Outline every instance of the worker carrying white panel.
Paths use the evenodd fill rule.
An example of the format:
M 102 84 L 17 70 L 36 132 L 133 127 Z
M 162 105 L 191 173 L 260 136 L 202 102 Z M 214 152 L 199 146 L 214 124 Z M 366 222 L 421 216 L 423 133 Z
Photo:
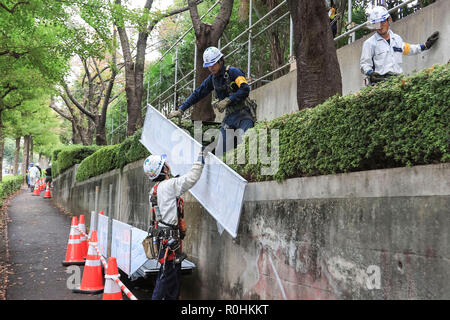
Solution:
M 237 232 L 239 223 L 245 188 L 248 182 L 214 155 L 209 152 L 201 177 L 190 192 L 197 200 L 233 238 L 237 236 Z M 165 117 L 156 109 L 149 105 L 145 119 L 143 130 L 140 142 L 148 149 L 151 154 L 165 154 L 171 166 L 171 171 L 173 175 L 182 175 L 188 172 L 191 168 L 198 154 L 202 150 L 202 145 Z

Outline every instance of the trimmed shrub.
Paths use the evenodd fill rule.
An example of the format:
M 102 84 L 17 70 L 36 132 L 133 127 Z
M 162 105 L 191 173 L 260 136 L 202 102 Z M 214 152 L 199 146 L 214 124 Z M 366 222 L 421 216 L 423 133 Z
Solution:
M 3 177 L 1 182 L 0 183 L 0 206 L 3 205 L 3 199 L 20 189 L 22 183 L 23 177 L 24 176 L 19 175 L 17 176 L 7 176 Z
M 132 136 L 128 137 L 120 144 L 101 148 L 81 162 L 77 170 L 76 181 L 80 182 L 90 178 L 118 168 L 122 170 L 125 165 L 150 156 L 150 152 L 139 141 L 142 134 L 142 129 L 138 129 Z M 188 131 L 192 137 L 194 134 L 194 124 L 188 121 L 182 121 L 182 128 Z M 202 126 L 203 133 L 210 128 L 218 128 L 218 125 L 211 124 Z
M 53 165 L 56 163 L 56 171 L 54 167 L 52 169 L 52 175 L 55 177 L 69 168 L 76 164 L 80 163 L 84 159 L 99 149 L 101 147 L 94 145 L 89 146 L 77 145 L 72 145 L 68 146 L 62 147 L 53 151 L 52 160 Z
M 142 133 L 142 129 L 138 129 L 132 136 L 126 138 L 122 143 L 118 145 L 119 147 L 117 163 L 117 168 L 123 168 L 126 164 L 131 163 L 140 159 L 145 158 L 150 155 L 149 151 L 139 141 L 141 137 Z
M 110 146 L 106 146 L 98 150 L 83 160 L 77 170 L 76 177 L 76 181 L 82 181 L 86 180 L 90 178 L 101 174 L 118 168 L 118 156 L 120 148 L 120 145 L 112 145 Z
M 245 134 L 244 143 L 230 154 L 238 158 L 245 156 L 245 164 L 232 164 L 231 167 L 250 181 L 276 180 L 280 181 L 294 177 L 322 175 L 374 169 L 398 167 L 446 162 L 450 160 L 449 132 L 450 114 L 449 110 L 450 92 L 450 78 L 447 65 L 439 65 L 411 76 L 403 76 L 393 77 L 374 86 L 368 87 L 353 95 L 331 97 L 322 104 L 312 109 L 307 109 L 272 120 L 259 123 Z M 260 138 L 264 135 L 268 136 L 267 152 L 270 152 L 270 129 L 279 129 L 279 148 L 278 169 L 274 175 L 261 175 L 261 169 L 269 166 L 262 164 L 259 158 L 254 164 L 249 162 L 249 138 L 252 132 Z

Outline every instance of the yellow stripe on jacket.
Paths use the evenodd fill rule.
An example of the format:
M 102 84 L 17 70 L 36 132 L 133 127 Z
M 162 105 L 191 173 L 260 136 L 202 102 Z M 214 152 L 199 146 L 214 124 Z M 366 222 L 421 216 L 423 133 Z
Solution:
M 245 77 L 244 76 L 240 76 L 236 78 L 235 81 L 235 82 L 240 89 L 241 84 L 243 83 L 247 83 L 247 81 Z
M 408 55 L 408 54 L 410 51 L 410 44 L 405 42 L 404 43 L 403 55 Z

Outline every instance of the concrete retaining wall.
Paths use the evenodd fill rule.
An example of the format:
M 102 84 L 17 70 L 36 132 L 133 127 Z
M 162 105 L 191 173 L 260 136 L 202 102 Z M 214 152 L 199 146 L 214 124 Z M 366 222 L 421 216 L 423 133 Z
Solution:
M 359 172 L 325 176 L 290 179 L 281 184 L 276 182 L 250 183 L 247 188 L 237 237 L 233 239 L 225 232 L 219 235 L 215 221 L 189 193 L 185 194 L 188 234 L 184 243 L 185 250 L 197 267 L 193 274 L 183 278 L 183 298 L 197 299 L 450 299 L 450 163 L 433 165 Z M 95 186 L 100 186 L 99 199 L 99 210 L 104 210 L 107 215 L 145 230 L 148 223 L 148 191 L 151 185 L 142 173 L 142 160 L 124 167 L 123 173 L 117 170 L 81 183 L 74 183 L 75 167 L 56 179 L 53 198 L 74 214 L 86 214 L 95 208 Z M 111 183 L 113 192 L 109 202 L 109 187 Z
M 450 59 L 450 0 L 440 0 L 407 17 L 392 24 L 392 30 L 402 37 L 404 41 L 414 44 L 419 43 L 424 43 L 429 36 L 435 31 L 440 31 L 440 39 L 432 49 L 414 56 L 407 56 L 403 58 L 403 69 L 406 74 L 410 74 L 415 71 L 430 67 L 434 64 L 446 64 Z M 292 71 L 285 75 L 257 89 L 251 91 L 250 96 L 258 102 L 257 120 L 271 120 L 285 114 L 298 111 L 298 107 L 296 95 L 296 86 L 297 76 L 296 71 Z M 363 42 L 374 33 L 372 33 L 337 50 L 337 54 L 341 72 L 343 91 L 343 95 L 357 92 L 364 86 L 363 77 L 360 71 L 360 58 Z

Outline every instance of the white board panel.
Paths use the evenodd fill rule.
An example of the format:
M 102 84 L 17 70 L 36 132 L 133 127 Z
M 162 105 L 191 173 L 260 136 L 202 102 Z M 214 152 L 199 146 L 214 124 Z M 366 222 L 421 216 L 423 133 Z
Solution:
M 200 179 L 190 192 L 199 202 L 232 237 L 236 237 L 239 223 L 245 188 L 248 182 L 213 154 L 209 153 L 204 170 Z M 183 175 L 189 171 L 197 157 L 202 145 L 187 134 L 153 107 L 148 104 L 144 126 L 140 142 L 148 149 L 151 154 L 166 154 L 168 162 L 171 168 L 173 175 Z
M 130 274 L 132 274 L 144 264 L 147 260 L 144 249 L 143 250 L 142 242 L 147 236 L 148 232 L 142 230 L 134 227 L 132 227 L 131 232 L 132 232 L 131 255 L 131 267 Z
M 98 224 L 97 228 L 98 232 L 98 248 L 101 254 L 105 257 L 107 257 L 108 247 L 108 222 L 109 218 L 107 216 L 103 215 L 98 215 Z
M 118 268 L 119 268 L 128 275 L 130 274 L 131 243 L 131 226 L 122 222 L 113 219 L 112 224 L 111 252 L 111 256 L 116 258 Z

